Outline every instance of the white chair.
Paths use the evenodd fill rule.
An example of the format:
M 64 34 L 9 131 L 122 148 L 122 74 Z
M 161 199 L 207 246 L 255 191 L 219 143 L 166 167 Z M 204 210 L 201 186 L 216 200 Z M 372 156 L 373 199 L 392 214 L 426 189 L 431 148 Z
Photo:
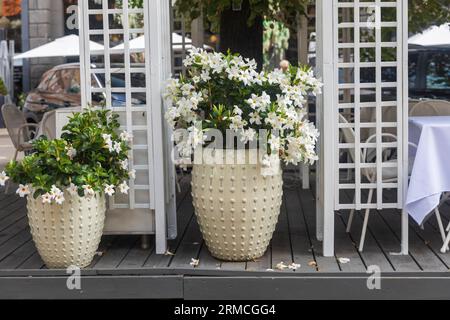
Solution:
M 414 105 L 410 110 L 409 115 L 412 116 L 450 116 L 450 102 L 443 100 L 423 100 Z
M 382 183 L 393 183 L 398 181 L 398 173 L 396 167 L 384 167 L 382 173 Z M 368 152 L 368 148 L 363 148 L 359 154 L 358 156 L 352 148 L 350 152 L 350 157 L 354 164 L 356 156 L 360 157 L 362 163 L 368 163 L 373 157 L 373 153 Z M 359 251 L 362 252 L 364 248 L 364 244 L 367 230 L 369 217 L 370 213 L 370 209 L 366 208 L 364 218 L 359 246 Z M 367 179 L 369 183 L 377 183 L 377 168 L 364 168 L 362 171 L 363 176 Z M 342 128 L 342 135 L 345 143 L 351 144 L 355 144 L 355 131 L 351 128 Z M 439 227 L 442 239 L 445 241 L 446 236 L 438 208 L 436 208 L 435 212 Z M 350 233 L 355 213 L 355 209 L 351 209 L 346 231 L 346 232 Z M 391 140 L 392 141 L 397 141 L 397 137 L 390 133 L 383 133 L 382 138 Z M 368 196 L 367 203 L 371 205 L 375 189 L 370 189 Z M 376 139 L 378 135 L 372 135 L 367 139 L 366 144 L 373 143 Z M 341 123 L 348 123 L 347 119 L 341 115 L 339 115 Z M 386 156 L 384 159 L 384 163 L 394 162 L 398 160 L 389 160 Z M 410 159 L 409 170 L 409 175 L 411 172 L 413 159 Z M 382 151 L 386 153 L 387 149 Z M 415 147 L 413 144 L 409 144 Z
M 52 111 L 44 114 L 42 120 L 39 125 L 39 128 L 36 134 L 36 138 L 40 137 L 45 136 L 50 140 L 56 139 L 56 111 Z
M 32 144 L 32 138 L 30 129 L 39 130 L 39 125 L 35 124 L 27 123 L 23 112 L 18 109 L 15 105 L 9 104 L 3 105 L 1 110 L 5 125 L 8 133 L 15 149 L 15 152 L 13 160 L 16 161 L 20 151 L 25 153 L 33 149 Z M 9 182 L 4 193 L 8 193 L 10 185 Z

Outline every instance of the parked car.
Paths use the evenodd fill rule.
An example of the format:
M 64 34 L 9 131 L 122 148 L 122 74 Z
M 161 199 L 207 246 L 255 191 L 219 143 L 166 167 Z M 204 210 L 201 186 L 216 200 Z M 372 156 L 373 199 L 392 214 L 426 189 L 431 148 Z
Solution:
M 77 107 L 81 105 L 81 90 L 80 67 L 79 63 L 65 64 L 57 66 L 49 70 L 43 75 L 37 88 L 30 92 L 27 97 L 24 106 L 24 111 L 26 118 L 29 123 L 39 123 L 42 119 L 44 113 L 58 108 Z M 125 93 L 112 93 L 112 107 L 119 107 L 125 105 L 126 101 L 126 97 Z M 116 73 L 111 80 L 111 86 L 114 88 L 125 88 L 124 73 Z M 93 74 L 91 79 L 93 87 L 97 87 L 101 88 L 105 87 L 105 79 L 103 73 Z M 132 81 L 134 87 L 145 87 L 145 75 L 133 74 Z M 137 94 L 130 100 L 134 104 L 146 104 L 145 94 Z M 93 104 L 100 104 L 104 99 L 103 94 L 97 94 L 93 96 Z M 94 69 L 98 66 L 92 66 Z

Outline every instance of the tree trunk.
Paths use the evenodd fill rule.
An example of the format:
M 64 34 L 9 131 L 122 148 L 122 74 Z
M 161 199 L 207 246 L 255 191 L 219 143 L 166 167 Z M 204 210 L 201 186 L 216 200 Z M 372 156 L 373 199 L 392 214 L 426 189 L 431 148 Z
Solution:
M 223 12 L 221 16 L 220 29 L 220 51 L 225 53 L 229 50 L 233 53 L 238 53 L 244 57 L 247 58 L 255 59 L 258 64 L 258 68 L 262 70 L 263 62 L 263 17 L 256 17 L 253 23 L 249 27 L 248 20 L 251 13 L 249 0 L 244 0 L 242 4 L 242 10 L 238 11 L 233 11 L 231 8 Z

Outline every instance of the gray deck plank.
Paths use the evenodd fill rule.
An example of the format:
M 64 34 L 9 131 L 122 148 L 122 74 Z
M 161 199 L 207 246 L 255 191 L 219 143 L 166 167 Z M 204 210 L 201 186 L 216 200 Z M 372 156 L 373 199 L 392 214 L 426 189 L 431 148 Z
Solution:
M 131 249 L 138 240 L 136 236 L 119 236 L 113 244 L 101 257 L 98 261 L 93 268 L 96 269 L 114 269 L 118 267 L 118 266 L 126 256 Z
M 262 257 L 254 261 L 251 261 L 247 262 L 246 266 L 246 270 L 250 272 L 252 271 L 256 271 L 263 272 L 272 269 L 272 246 L 270 243 L 268 249 Z
M 364 250 L 360 254 L 366 266 L 366 267 L 373 266 L 378 266 L 382 272 L 390 272 L 394 271 L 394 267 L 389 259 L 389 253 L 384 252 L 382 248 L 375 238 L 370 227 L 371 225 L 369 223 L 365 241 Z M 355 244 L 355 246 L 359 247 L 359 240 L 361 235 L 363 220 L 363 216 L 361 212 L 357 212 L 353 220 L 353 224 L 351 229 L 350 236 L 352 240 Z M 347 226 L 349 215 L 349 210 L 345 210 L 340 213 L 338 218 L 344 223 L 345 229 Z M 346 193 L 347 199 L 351 198 Z
M 310 237 L 315 236 L 310 234 L 305 222 L 303 209 L 300 203 L 299 195 L 297 190 L 285 189 L 284 201 L 285 201 L 289 225 L 289 230 L 291 237 L 291 243 L 294 262 L 301 265 L 301 268 L 296 271 L 299 272 L 316 272 L 316 269 L 309 266 L 310 261 L 315 261 L 312 249 L 312 242 Z
M 366 271 L 366 266 L 362 260 L 357 248 L 355 244 L 345 230 L 345 226 L 342 220 L 338 215 L 336 215 L 335 224 L 335 252 L 336 258 L 340 268 L 344 272 L 351 272 L 349 273 L 357 272 L 361 273 Z M 341 258 L 349 259 L 350 261 L 347 263 L 340 263 Z
M 103 236 L 96 254 L 94 257 L 92 262 L 90 268 L 92 268 L 100 261 L 102 257 L 112 246 L 116 240 L 118 236 L 112 235 L 114 236 L 109 235 L 107 236 Z
M 191 220 L 186 232 L 180 244 L 175 253 L 175 255 L 170 263 L 169 268 L 182 268 L 187 269 L 194 268 L 194 266 L 191 266 L 192 259 L 198 259 L 201 247 L 203 241 L 201 233 L 196 219 L 195 218 Z
M 448 270 L 447 266 L 439 259 L 422 239 L 410 228 L 409 237 L 410 246 L 409 250 L 411 255 L 419 265 L 423 271 L 436 271 L 436 272 Z M 397 237 L 400 238 L 401 237 L 401 233 L 399 228 L 401 224 L 400 219 L 400 215 L 397 211 L 393 210 L 385 210 L 385 212 L 379 213 L 386 222 L 394 231 Z
M 19 208 L 15 210 L 10 214 L 3 219 L 2 218 L 0 231 L 1 231 L 7 228 L 12 225 L 19 220 L 25 217 L 26 217 L 26 208 Z
M 289 231 L 288 223 L 287 210 L 284 202 L 282 205 L 278 223 L 272 239 L 272 269 L 276 270 L 278 264 L 282 263 L 286 265 L 289 265 L 293 263 L 293 257 L 291 247 L 291 241 Z M 284 272 L 293 272 L 293 270 L 289 269 L 285 269 Z
M 4 243 L 10 239 L 15 235 L 28 227 L 28 221 L 26 217 L 23 217 L 11 225 L 1 231 L 0 232 L 0 245 Z
M 0 261 L 4 259 L 18 248 L 31 239 L 31 235 L 28 227 L 17 234 L 6 242 L 0 246 Z
M 14 251 L 2 260 L 0 262 L 0 269 L 14 269 L 21 265 L 21 264 L 29 258 L 36 252 L 36 248 L 33 241 L 29 240 L 29 241 L 19 247 Z
M 364 251 L 360 253 L 362 259 L 367 267 L 372 266 L 378 266 L 382 272 L 393 272 L 394 269 L 388 257 L 389 253 L 385 253 L 379 245 L 373 235 L 370 229 L 368 229 L 367 233 L 364 247 Z M 352 229 L 350 235 L 352 239 L 355 243 L 355 246 L 359 246 L 359 242 L 363 222 L 361 213 L 354 217 Z M 337 219 L 342 219 L 342 220 L 346 229 L 348 219 L 348 215 L 344 215 Z
M 302 213 L 303 213 L 306 225 L 308 231 L 311 236 L 312 248 L 315 260 L 313 260 L 309 263 L 315 263 L 315 266 L 307 264 L 311 268 L 316 268 L 320 272 L 339 272 L 340 270 L 337 262 L 335 257 L 324 257 L 322 247 L 323 249 L 322 243 L 316 239 L 316 227 L 315 214 L 316 210 L 315 205 L 315 200 L 313 195 L 311 191 L 298 191 Z
M 192 198 L 189 192 L 180 204 L 177 211 L 178 215 L 178 238 L 168 242 L 168 249 L 171 253 L 175 254 L 186 232 L 190 222 L 194 219 L 194 213 L 192 203 Z M 170 263 L 174 256 L 168 255 L 157 255 L 156 252 L 153 252 L 145 263 L 144 267 L 149 268 L 163 268 L 168 267 Z
M 368 229 L 374 236 L 386 255 L 396 271 L 403 272 L 409 272 L 420 271 L 420 268 L 413 258 L 409 255 L 397 255 L 391 253 L 398 253 L 400 250 L 400 242 L 399 240 L 389 227 L 382 219 L 378 213 L 375 210 L 370 216 Z M 357 218 L 362 219 L 361 216 Z
M 15 195 L 10 195 L 7 199 L 1 200 L 0 215 L 0 221 L 5 217 L 9 215 L 19 208 L 26 207 L 26 200 L 22 199 Z
M 147 260 L 154 249 L 155 245 L 154 237 L 152 236 L 150 240 L 150 247 L 147 249 L 143 249 L 139 238 L 134 245 L 117 268 L 120 269 L 128 269 L 143 268 L 144 264 Z
M 36 270 L 40 269 L 44 267 L 44 263 L 42 259 L 37 251 L 35 251 L 32 255 L 32 256 L 25 260 L 22 264 L 18 266 L 18 269 L 27 270 Z
M 205 242 L 203 242 L 202 245 L 199 256 L 199 264 L 198 269 L 207 270 L 220 270 L 221 266 L 221 261 L 213 257 L 208 250 L 208 249 Z

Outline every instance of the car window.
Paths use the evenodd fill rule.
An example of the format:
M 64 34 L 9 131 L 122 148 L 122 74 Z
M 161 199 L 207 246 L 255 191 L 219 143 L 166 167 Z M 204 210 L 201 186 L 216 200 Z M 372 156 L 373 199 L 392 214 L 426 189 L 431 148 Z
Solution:
M 73 69 L 68 69 L 70 70 L 70 74 L 68 74 L 69 79 L 67 82 L 68 86 L 66 88 L 66 92 L 69 94 L 80 94 L 81 90 L 80 70 L 75 68 Z
M 42 77 L 41 81 L 38 86 L 37 89 L 42 91 L 46 91 L 48 90 L 48 86 L 49 82 L 54 75 L 54 73 L 51 69 L 50 71 L 47 71 Z
M 427 89 L 438 90 L 450 90 L 450 53 L 446 52 L 438 52 L 431 54 L 428 59 L 429 63 L 427 67 L 426 82 Z
M 62 79 L 61 70 L 57 70 L 49 80 L 47 86 L 46 91 L 48 91 L 52 93 L 65 93 L 65 90 L 64 85 Z

